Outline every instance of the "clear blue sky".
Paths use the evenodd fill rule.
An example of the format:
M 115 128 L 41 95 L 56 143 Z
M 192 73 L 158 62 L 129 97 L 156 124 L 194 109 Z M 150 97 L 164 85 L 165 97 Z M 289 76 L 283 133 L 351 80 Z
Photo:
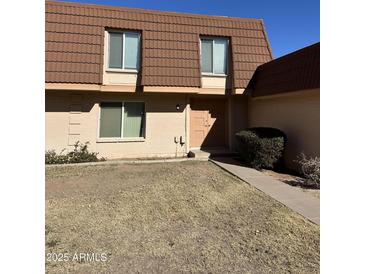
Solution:
M 302 0 L 298 1 L 292 0 L 211 0 L 161 0 L 157 1 L 147 0 L 125 0 L 121 1 L 113 0 L 70 0 L 64 2 L 74 2 L 140 8 L 165 11 L 169 11 L 201 14 L 264 19 L 264 21 L 270 44 L 275 58 L 320 41 L 320 5 L 319 0 Z

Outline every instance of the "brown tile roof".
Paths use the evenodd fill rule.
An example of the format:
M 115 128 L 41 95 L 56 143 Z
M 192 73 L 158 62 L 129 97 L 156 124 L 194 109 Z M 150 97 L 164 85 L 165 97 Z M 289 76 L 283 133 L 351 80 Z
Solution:
M 116 28 L 136 30 L 142 31 L 142 85 L 199 87 L 201 83 L 199 52 L 199 35 L 223 36 L 230 37 L 234 71 L 233 78 L 233 87 L 238 88 L 245 88 L 257 66 L 272 59 L 271 51 L 266 36 L 262 20 L 173 13 L 135 9 L 46 1 L 46 82 L 102 84 L 103 67 L 103 38 L 105 28 Z
M 252 94 L 253 97 L 263 96 L 308 89 L 320 88 L 320 42 L 299 50 L 292 53 L 271 61 L 258 67 L 249 85 L 253 89 Z

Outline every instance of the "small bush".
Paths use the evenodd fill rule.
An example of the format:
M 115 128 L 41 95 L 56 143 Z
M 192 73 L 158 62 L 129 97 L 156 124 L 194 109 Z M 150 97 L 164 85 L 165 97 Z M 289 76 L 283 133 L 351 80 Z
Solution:
M 257 169 L 266 168 L 273 168 L 275 163 L 276 165 L 282 157 L 286 141 L 286 136 L 280 129 L 261 127 L 251 128 L 236 133 L 236 137 L 238 141 L 237 149 L 246 164 Z
M 45 163 L 48 164 L 62 164 L 75 163 L 90 162 L 105 161 L 105 158 L 100 158 L 100 160 L 97 156 L 98 153 L 94 152 L 89 152 L 88 149 L 88 144 L 90 143 L 86 142 L 84 145 L 78 141 L 79 142 L 76 142 L 74 146 L 74 150 L 67 153 L 68 154 L 64 154 L 62 153 L 66 150 L 63 150 L 58 155 L 54 150 L 50 150 L 46 151 L 45 156 Z
M 48 164 L 64 164 L 68 163 L 68 159 L 67 155 L 62 155 L 62 154 L 64 150 L 62 150 L 60 154 L 58 154 L 54 151 L 56 150 L 47 150 L 45 154 L 45 163 Z
M 307 158 L 305 154 L 301 153 L 298 157 L 298 160 L 294 161 L 299 164 L 301 174 L 307 179 L 305 183 L 309 186 L 312 186 L 318 188 L 320 187 L 320 158 L 318 157 L 311 158 Z

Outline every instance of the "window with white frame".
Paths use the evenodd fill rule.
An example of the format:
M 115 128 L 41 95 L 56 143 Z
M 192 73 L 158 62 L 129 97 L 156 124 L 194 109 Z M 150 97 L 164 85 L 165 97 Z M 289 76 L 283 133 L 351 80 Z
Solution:
M 100 104 L 99 132 L 99 138 L 144 138 L 145 104 L 142 102 L 104 102 Z
M 108 34 L 109 39 L 108 56 L 108 68 L 115 70 L 131 70 L 138 71 L 139 67 L 140 59 L 140 33 L 136 32 L 125 32 L 109 31 Z
M 202 74 L 225 75 L 227 75 L 228 59 L 228 39 L 222 38 L 201 38 L 201 68 Z

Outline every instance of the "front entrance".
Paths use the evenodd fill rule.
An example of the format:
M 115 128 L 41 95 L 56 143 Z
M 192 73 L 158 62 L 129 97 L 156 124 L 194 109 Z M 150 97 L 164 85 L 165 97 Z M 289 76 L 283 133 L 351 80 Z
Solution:
M 203 147 L 225 147 L 227 144 L 227 130 L 228 118 L 226 114 L 227 112 L 227 99 L 199 98 L 191 98 L 190 105 L 191 110 L 190 113 L 190 147 L 194 148 Z

